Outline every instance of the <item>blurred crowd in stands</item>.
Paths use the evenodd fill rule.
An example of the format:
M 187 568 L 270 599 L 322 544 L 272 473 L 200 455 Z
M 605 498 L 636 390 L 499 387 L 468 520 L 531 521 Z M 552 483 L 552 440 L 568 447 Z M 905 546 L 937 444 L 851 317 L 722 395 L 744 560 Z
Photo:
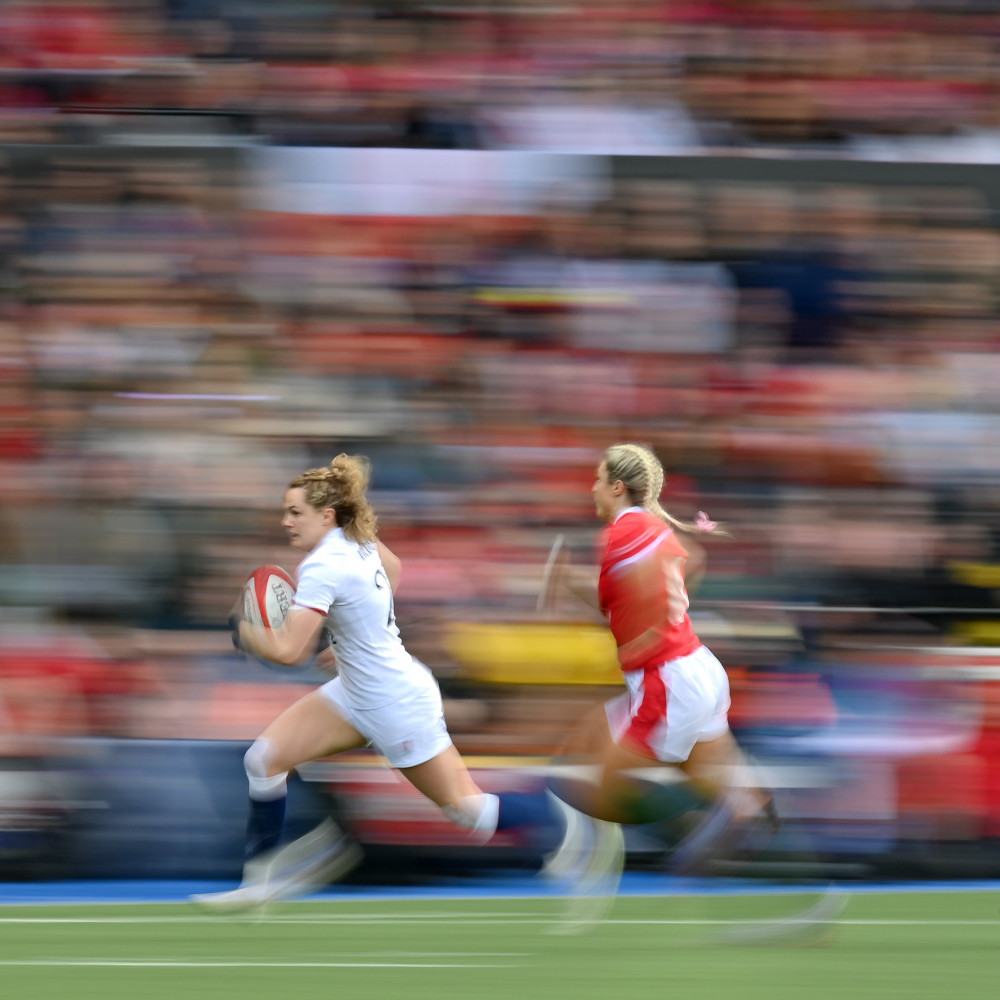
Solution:
M 4 599 L 157 625 L 219 623 L 242 574 L 258 560 L 288 561 L 276 513 L 285 482 L 343 449 L 370 454 L 385 534 L 407 561 L 408 601 L 516 615 L 532 607 L 537 576 L 556 530 L 587 540 L 596 528 L 590 492 L 596 457 L 614 439 L 648 440 L 670 469 L 666 500 L 683 517 L 703 508 L 733 526 L 733 541 L 714 544 L 709 593 L 784 597 L 844 604 L 939 604 L 963 588 L 960 567 L 996 557 L 998 356 L 996 284 L 1000 237 L 982 193 L 970 188 L 783 185 L 616 179 L 591 203 L 542 202 L 533 214 L 414 217 L 315 216 L 241 207 L 241 171 L 188 154 L 167 161 L 141 153 L 85 155 L 65 149 L 7 175 L 3 209 L 3 562 L 26 569 L 7 578 Z
M 578 0 L 492 0 L 482 3 L 414 0 L 146 0 L 15 0 L 0 5 L 0 140 L 25 142 L 116 141 L 129 132 L 168 133 L 183 119 L 185 129 L 281 144 L 667 153 L 775 147 L 898 156 L 914 142 L 932 156 L 942 140 L 954 156 L 995 159 L 998 124 L 998 58 L 1000 13 L 990 0 Z
M 896 619 L 849 608 L 906 609 L 905 629 L 927 641 L 996 642 L 1000 528 L 1000 362 L 997 302 L 1000 242 L 994 192 L 950 174 L 911 184 L 833 170 L 825 180 L 713 179 L 693 169 L 629 170 L 602 154 L 751 152 L 861 156 L 859 143 L 988 136 L 996 121 L 1000 15 L 986 2 L 766 2 L 342 3 L 144 2 L 0 4 L 0 440 L 0 604 L 10 626 L 96 625 L 84 653 L 143 663 L 156 653 L 188 664 L 187 631 L 210 630 L 223 657 L 225 614 L 248 571 L 262 562 L 290 563 L 279 523 L 279 500 L 290 477 L 343 451 L 369 454 L 384 537 L 406 563 L 398 610 L 409 644 L 447 674 L 439 628 L 453 618 L 522 620 L 533 616 L 541 569 L 557 531 L 582 562 L 597 528 L 589 489 L 601 450 L 618 439 L 651 443 L 670 472 L 664 501 L 681 518 L 706 509 L 733 537 L 710 541 L 711 571 L 695 606 L 715 610 L 761 601 L 842 608 L 841 617 L 812 623 L 820 631 L 843 625 L 894 634 Z M 350 211 L 366 182 L 392 187 L 381 159 L 350 160 L 348 147 L 498 156 L 518 176 L 539 169 L 536 151 L 590 153 L 586 177 L 572 156 L 528 205 L 442 206 L 420 191 L 399 210 Z M 295 162 L 261 158 L 259 146 L 339 146 L 343 152 L 294 184 Z M 335 210 L 322 211 L 331 169 L 357 175 Z M 141 698 L 162 682 L 139 669 L 125 687 Z M 312 211 L 267 197 L 293 188 Z M 147 630 L 126 648 L 115 628 Z M 451 160 L 434 160 L 447 188 Z M 154 730 L 171 731 L 159 704 Z M 109 729 L 139 725 L 122 714 Z

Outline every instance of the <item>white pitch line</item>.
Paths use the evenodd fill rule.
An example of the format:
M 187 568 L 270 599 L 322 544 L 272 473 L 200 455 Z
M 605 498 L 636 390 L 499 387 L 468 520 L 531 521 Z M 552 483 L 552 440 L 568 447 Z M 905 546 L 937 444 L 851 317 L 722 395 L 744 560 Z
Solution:
M 468 921 L 494 923 L 507 921 L 507 917 L 524 920 L 528 922 L 546 920 L 544 916 L 528 913 L 492 914 L 487 912 L 471 914 L 458 913 L 444 916 L 427 914 L 402 915 L 394 914 L 335 914 L 314 916 L 287 914 L 262 915 L 251 911 L 243 914 L 236 913 L 229 915 L 230 921 L 258 922 L 262 917 L 267 922 L 287 924 L 328 924 L 369 922 L 374 923 L 422 923 L 429 922 L 460 923 Z M 103 916 L 57 917 L 0 917 L 0 924 L 218 924 L 228 922 L 217 916 L 192 915 L 188 916 L 163 916 L 107 917 Z
M 763 925 L 793 923 L 810 924 L 835 924 L 839 926 L 921 926 L 934 927 L 957 926 L 971 926 L 994 927 L 1000 926 L 1000 920 L 948 920 L 874 919 L 810 918 L 791 915 L 787 917 L 728 919 L 660 920 L 658 919 L 604 919 L 601 924 L 643 925 Z
M 511 968 L 510 964 L 471 963 L 387 962 L 362 962 L 354 961 L 332 962 L 317 962 L 223 961 L 148 960 L 89 959 L 85 960 L 0 960 L 0 966 L 9 967 L 102 967 L 153 968 L 299 968 L 366 968 L 383 969 L 394 968 L 417 969 L 466 969 Z
M 601 925 L 696 926 L 757 924 L 793 920 L 808 922 L 810 918 L 791 915 L 774 917 L 688 918 L 623 918 L 607 917 L 601 920 Z M 519 915 L 510 917 L 496 916 L 479 918 L 461 917 L 425 917 L 416 919 L 393 916 L 371 918 L 369 922 L 389 924 L 455 924 L 494 925 L 547 924 L 552 922 L 552 916 Z M 840 925 L 877 926 L 999 926 L 1000 920 L 930 919 L 873 919 L 836 917 L 835 922 Z M 349 918 L 337 916 L 328 918 L 307 918 L 287 917 L 277 918 L 278 922 L 292 924 L 337 924 L 358 922 Z M 831 917 L 816 918 L 816 922 L 830 923 Z
M 476 952 L 386 952 L 384 953 L 376 953 L 376 957 L 397 959 L 412 958 L 499 958 L 522 958 L 531 957 L 529 952 L 508 953 Z
M 508 917 L 496 916 L 472 919 L 468 916 L 421 918 L 390 916 L 383 917 L 369 916 L 368 922 L 388 925 L 431 924 L 443 925 L 470 924 L 489 926 L 547 924 L 552 922 L 552 916 L 524 916 Z M 605 918 L 600 922 L 604 925 L 641 926 L 721 926 L 770 923 L 778 921 L 799 920 L 805 924 L 810 918 L 797 918 L 792 915 L 787 917 L 761 918 L 687 918 L 683 919 L 657 918 Z M 29 918 L 0 918 L 0 924 L 108 924 L 131 923 L 211 923 L 227 926 L 234 922 L 211 917 L 86 918 L 33 917 Z M 1000 920 L 920 919 L 887 919 L 837 918 L 835 922 L 843 926 L 925 926 L 929 927 L 962 926 L 978 926 L 991 927 L 1000 925 Z M 265 918 L 264 922 L 300 925 L 333 925 L 358 922 L 357 917 L 330 916 L 313 918 L 299 917 Z M 828 917 L 815 922 L 831 922 Z
M 492 924 L 521 922 L 526 923 L 547 922 L 548 916 L 527 913 L 495 914 L 416 915 L 412 916 L 390 915 L 359 915 L 333 914 L 324 916 L 266 915 L 249 912 L 243 914 L 235 913 L 222 918 L 217 916 L 163 917 L 153 916 L 133 917 L 0 917 L 0 924 L 87 924 L 102 925 L 139 924 L 188 924 L 223 925 L 235 922 L 262 922 L 295 925 L 313 925 L 370 923 L 374 924 L 475 923 Z

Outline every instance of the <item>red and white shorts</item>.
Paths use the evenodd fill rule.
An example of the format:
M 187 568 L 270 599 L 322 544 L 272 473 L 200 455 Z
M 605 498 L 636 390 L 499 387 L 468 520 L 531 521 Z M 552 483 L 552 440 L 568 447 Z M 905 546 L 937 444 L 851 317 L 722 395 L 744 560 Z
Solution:
M 687 760 L 695 744 L 720 737 L 728 731 L 728 712 L 731 703 L 728 677 L 720 662 L 707 647 L 701 646 L 689 655 L 667 662 L 655 669 L 627 671 L 624 675 L 627 691 L 607 702 L 605 708 L 611 735 L 617 743 L 666 763 L 679 763 Z

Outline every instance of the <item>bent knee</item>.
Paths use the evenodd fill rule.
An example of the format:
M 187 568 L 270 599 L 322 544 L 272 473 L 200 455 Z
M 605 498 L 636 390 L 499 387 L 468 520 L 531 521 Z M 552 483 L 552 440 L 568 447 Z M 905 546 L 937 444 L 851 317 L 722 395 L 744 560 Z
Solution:
M 264 737 L 260 737 L 253 742 L 244 755 L 244 767 L 248 777 L 260 778 L 269 777 L 269 770 L 274 758 L 274 750 L 272 742 Z

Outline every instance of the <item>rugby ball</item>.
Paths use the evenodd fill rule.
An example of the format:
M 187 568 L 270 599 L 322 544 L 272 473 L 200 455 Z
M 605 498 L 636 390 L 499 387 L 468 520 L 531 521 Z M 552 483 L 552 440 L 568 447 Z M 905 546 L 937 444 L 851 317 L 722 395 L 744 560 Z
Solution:
M 282 624 L 292 605 L 295 594 L 295 585 L 291 576 L 280 566 L 269 564 L 256 568 L 244 585 L 243 596 L 244 620 L 268 628 L 277 628 Z

